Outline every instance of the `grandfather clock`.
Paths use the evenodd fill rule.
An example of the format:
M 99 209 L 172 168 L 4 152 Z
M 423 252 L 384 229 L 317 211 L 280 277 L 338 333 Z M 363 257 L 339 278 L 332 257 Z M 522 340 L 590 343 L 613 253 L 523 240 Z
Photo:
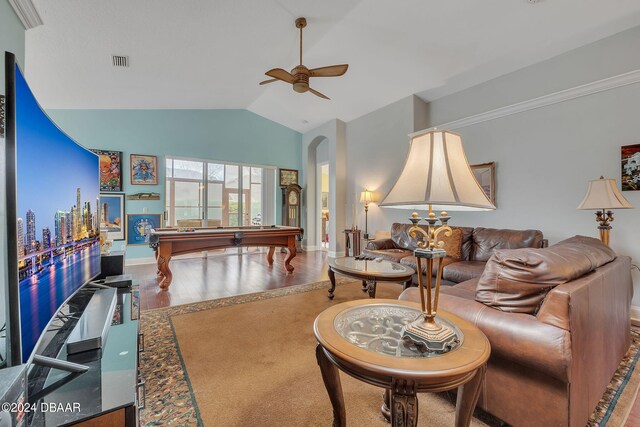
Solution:
M 281 187 L 282 191 L 282 224 L 286 226 L 299 227 L 301 226 L 301 187 L 297 184 L 289 184 L 289 185 Z

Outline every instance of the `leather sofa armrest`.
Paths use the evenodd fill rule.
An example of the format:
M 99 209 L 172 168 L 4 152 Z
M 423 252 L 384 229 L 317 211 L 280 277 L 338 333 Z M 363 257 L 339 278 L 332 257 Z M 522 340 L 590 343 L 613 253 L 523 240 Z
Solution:
M 504 312 L 487 306 L 476 301 L 452 295 L 440 293 L 439 300 L 439 309 L 447 311 L 465 319 L 479 327 L 490 341 L 492 357 L 497 355 L 504 360 L 509 360 L 522 366 L 534 369 L 539 372 L 547 374 L 564 382 L 568 381 L 571 362 L 571 347 L 570 332 L 539 321 L 533 316 L 525 314 Z M 409 288 L 401 294 L 399 299 L 419 302 L 419 290 L 415 288 Z
M 396 249 L 397 247 L 392 239 L 380 239 L 376 240 L 368 241 L 367 246 L 366 248 L 372 250 Z

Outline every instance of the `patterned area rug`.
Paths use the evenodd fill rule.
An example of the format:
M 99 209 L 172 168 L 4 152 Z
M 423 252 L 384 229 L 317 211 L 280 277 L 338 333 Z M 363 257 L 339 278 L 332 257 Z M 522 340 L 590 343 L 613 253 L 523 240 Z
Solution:
M 177 343 L 171 320 L 173 316 L 292 295 L 328 287 L 328 281 L 269 291 L 147 311 L 141 312 L 141 329 L 145 336 L 145 351 L 141 353 L 141 372 L 146 381 L 146 408 L 140 411 L 141 424 L 145 426 L 176 425 L 201 425 L 200 415 Z M 640 372 L 635 370 L 640 354 L 640 331 L 633 329 L 631 347 L 591 417 L 588 426 L 623 426 L 636 397 L 640 383 Z M 475 415 L 490 425 L 494 424 L 491 417 L 477 410 Z M 352 281 L 338 278 L 338 286 Z

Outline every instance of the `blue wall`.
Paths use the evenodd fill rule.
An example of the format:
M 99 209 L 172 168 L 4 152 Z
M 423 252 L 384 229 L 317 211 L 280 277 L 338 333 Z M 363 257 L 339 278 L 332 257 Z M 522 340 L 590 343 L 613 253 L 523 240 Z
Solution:
M 301 134 L 246 110 L 48 110 L 49 115 L 61 128 L 78 142 L 88 148 L 109 149 L 123 152 L 123 169 L 124 193 L 157 192 L 161 194 L 161 201 L 125 201 L 126 213 L 142 213 L 145 207 L 149 213 L 162 213 L 164 209 L 164 156 L 169 155 L 182 157 L 267 165 L 301 170 Z M 159 155 L 159 186 L 131 185 L 129 175 L 129 154 Z M 128 246 L 127 259 L 153 257 L 152 251 L 147 246 Z M 277 208 L 278 222 L 281 214 Z M 275 206 L 281 206 L 279 198 Z M 113 246 L 118 248 L 118 241 Z

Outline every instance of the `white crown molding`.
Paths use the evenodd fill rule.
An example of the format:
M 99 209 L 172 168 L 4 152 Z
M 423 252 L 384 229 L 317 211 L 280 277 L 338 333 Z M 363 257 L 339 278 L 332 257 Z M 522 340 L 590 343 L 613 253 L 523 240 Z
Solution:
M 28 30 L 44 24 L 35 6 L 31 0 L 9 0 L 9 2 L 12 7 L 26 30 Z
M 640 82 L 640 70 L 635 70 L 626 73 L 581 85 L 568 89 L 545 95 L 492 110 L 463 118 L 409 134 L 410 138 L 435 129 L 455 130 L 461 128 L 536 109 L 567 101 L 601 92 Z

